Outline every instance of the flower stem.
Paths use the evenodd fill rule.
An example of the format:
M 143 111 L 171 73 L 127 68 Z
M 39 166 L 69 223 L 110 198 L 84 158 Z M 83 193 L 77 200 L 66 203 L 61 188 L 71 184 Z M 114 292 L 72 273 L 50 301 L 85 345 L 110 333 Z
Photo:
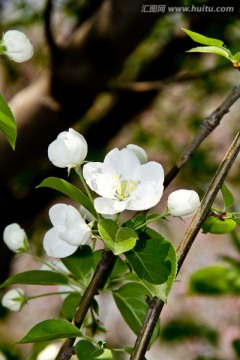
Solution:
M 31 296 L 27 297 L 27 301 L 32 300 L 38 298 L 49 296 L 58 295 L 65 294 L 69 294 L 73 292 L 69 291 L 63 291 L 61 292 L 57 292 L 45 293 L 33 296 Z

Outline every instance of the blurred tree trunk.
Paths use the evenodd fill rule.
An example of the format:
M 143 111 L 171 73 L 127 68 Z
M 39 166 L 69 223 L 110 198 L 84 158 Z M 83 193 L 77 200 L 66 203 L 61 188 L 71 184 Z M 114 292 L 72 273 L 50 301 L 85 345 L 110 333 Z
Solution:
M 1 186 L 0 195 L 2 208 L 4 208 L 4 212 L 1 217 L 1 232 L 9 222 L 19 222 L 22 226 L 44 207 L 51 197 L 47 191 L 42 195 L 42 191 L 33 189 L 40 182 L 35 175 L 31 179 L 33 188 L 29 190 L 24 194 L 12 192 L 11 181 L 25 170 L 35 173 L 42 163 L 50 165 L 47 156 L 47 147 L 61 131 L 68 129 L 75 122 L 80 119 L 91 105 L 98 94 L 106 88 L 109 80 L 120 72 L 126 58 L 149 32 L 162 13 L 141 13 L 143 3 L 148 5 L 148 1 L 130 0 L 104 0 L 99 8 L 75 30 L 67 44 L 58 45 L 49 43 L 50 59 L 49 67 L 39 80 L 17 93 L 9 103 L 17 123 L 18 134 L 15 152 L 10 147 L 4 137 L 0 134 L 0 160 L 1 174 L 0 178 Z M 10 252 L 1 242 L 0 249 L 0 273 L 3 281 L 7 275 Z M 152 0 L 150 4 L 158 4 L 158 0 Z M 102 145 L 107 137 L 103 137 Z M 100 131 L 97 138 L 101 138 Z M 106 133 L 104 128 L 101 133 Z M 56 175 L 58 169 L 54 170 Z
M 1 173 L 1 183 L 4 183 L 16 175 L 25 166 L 33 165 L 41 158 L 46 158 L 48 144 L 56 137 L 59 132 L 66 129 L 84 114 L 94 100 L 97 94 L 105 88 L 109 80 L 121 70 L 125 59 L 137 45 L 148 33 L 156 21 L 163 14 L 159 13 L 141 13 L 142 3 L 147 5 L 148 1 L 131 0 L 105 0 L 99 10 L 95 13 L 78 28 L 74 32 L 68 44 L 50 48 L 51 54 L 50 68 L 37 82 L 22 90 L 13 98 L 9 104 L 15 116 L 18 128 L 18 135 L 15 152 L 12 151 L 4 139 L 0 138 L 1 148 L 0 167 L 5 170 Z M 157 4 L 157 0 L 153 0 L 150 4 Z

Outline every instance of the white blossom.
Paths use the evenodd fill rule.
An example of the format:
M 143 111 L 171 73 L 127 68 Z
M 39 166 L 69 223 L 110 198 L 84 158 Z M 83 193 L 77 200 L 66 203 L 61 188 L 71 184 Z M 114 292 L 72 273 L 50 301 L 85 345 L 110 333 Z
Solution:
M 5 32 L 3 36 L 1 44 L 5 49 L 3 52 L 11 59 L 19 63 L 24 62 L 28 60 L 32 57 L 34 52 L 33 47 L 33 46 L 26 35 L 22 32 L 17 30 L 10 30 L 6 32 Z
M 3 239 L 8 248 L 14 252 L 18 253 L 27 250 L 28 246 L 27 237 L 25 231 L 16 223 L 12 223 L 5 227 L 3 234 Z
M 94 201 L 94 205 L 97 212 L 108 215 L 116 214 L 125 210 L 146 210 L 156 205 L 161 199 L 163 191 L 164 172 L 162 167 L 159 163 L 152 161 L 142 165 L 138 157 L 133 151 L 126 148 L 120 150 L 115 148 L 106 155 L 103 163 L 99 162 L 90 162 L 83 166 L 83 175 L 89 187 L 99 195 Z
M 169 212 L 172 216 L 175 216 L 185 218 L 193 215 L 196 211 L 200 203 L 199 195 L 194 191 L 192 190 L 181 189 L 173 192 L 169 195 L 167 203 L 167 207 Z
M 16 288 L 9 291 L 3 296 L 2 301 L 2 305 L 12 311 L 16 311 L 16 312 L 20 310 L 25 302 L 26 302 L 23 289 L 19 288 Z
M 84 137 L 76 131 L 70 127 L 69 131 L 65 131 L 61 132 L 53 142 L 49 145 L 48 150 L 48 156 L 50 161 L 57 167 L 70 169 L 79 165 L 83 163 L 87 155 L 88 150 L 88 146 L 86 141 Z
M 43 244 L 45 250 L 48 255 L 53 257 L 62 258 L 66 257 L 72 254 L 77 250 L 78 246 L 84 245 L 88 241 L 91 236 L 91 231 L 90 227 L 86 224 L 80 213 L 77 209 L 70 205 L 62 204 L 56 204 L 51 207 L 49 211 L 49 216 L 53 226 L 49 231 L 45 234 Z

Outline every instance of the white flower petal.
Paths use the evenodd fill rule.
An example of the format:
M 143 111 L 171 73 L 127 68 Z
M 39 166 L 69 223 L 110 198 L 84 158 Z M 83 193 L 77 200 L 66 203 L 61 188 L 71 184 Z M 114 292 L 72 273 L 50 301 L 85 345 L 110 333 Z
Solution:
M 88 241 L 91 236 L 91 231 L 89 226 L 82 220 L 80 223 L 79 219 L 72 217 L 73 218 L 68 218 L 66 221 L 66 226 L 64 230 L 65 231 L 60 232 L 59 237 L 64 241 L 71 245 L 78 246 L 83 245 Z
M 73 246 L 64 241 L 59 238 L 59 229 L 53 228 L 52 228 L 45 234 L 43 242 L 43 246 L 48 256 L 60 258 L 63 258 L 69 256 L 74 253 L 77 249 L 78 248 L 77 246 Z
M 127 205 L 127 201 L 119 201 L 102 197 L 99 197 L 94 200 L 94 206 L 97 212 L 101 214 L 110 215 L 112 215 L 121 212 L 125 210 Z
M 147 154 L 144 149 L 137 145 L 133 144 L 129 144 L 125 147 L 128 149 L 134 152 L 135 154 L 139 159 L 141 164 L 144 164 L 148 162 L 148 158 Z
M 63 225 L 64 227 L 65 221 L 66 213 L 68 210 L 68 206 L 69 205 L 60 203 L 52 206 L 49 210 L 49 217 L 51 221 L 51 223 L 55 226 L 59 225 Z
M 140 165 L 140 161 L 133 151 L 126 149 L 124 149 L 120 150 L 116 148 L 112 150 L 106 155 L 106 156 L 104 160 L 104 172 L 108 172 L 113 174 L 117 174 L 121 175 L 121 178 L 124 179 L 131 177 L 132 172 L 136 166 Z
M 133 175 L 133 180 L 137 179 L 141 181 L 140 182 L 154 181 L 163 183 L 164 179 L 164 171 L 162 165 L 154 161 L 151 161 L 147 163 L 139 166 L 135 168 Z
M 29 60 L 33 55 L 34 52 L 33 47 L 31 43 L 25 34 L 20 31 L 14 30 L 10 30 L 6 32 L 5 32 L 2 39 L 3 43 L 3 44 L 6 48 L 5 54 L 11 59 L 19 63 Z
M 132 199 L 128 202 L 127 207 L 128 210 L 136 210 L 138 211 L 150 209 L 158 204 L 162 196 L 163 190 L 164 188 L 162 182 L 150 181 L 140 184 L 137 189 L 132 195 Z
M 83 166 L 83 175 L 89 187 L 98 194 L 104 197 L 110 198 L 114 197 L 119 180 L 114 173 L 104 172 L 104 167 L 103 163 L 95 162 L 90 162 Z
M 84 220 L 86 219 L 89 223 L 97 219 L 83 206 L 81 204 L 79 209 L 80 213 Z

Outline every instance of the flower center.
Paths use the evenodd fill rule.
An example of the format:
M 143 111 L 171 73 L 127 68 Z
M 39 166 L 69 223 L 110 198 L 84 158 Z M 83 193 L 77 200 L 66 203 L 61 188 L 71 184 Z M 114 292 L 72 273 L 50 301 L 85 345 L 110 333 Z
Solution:
M 139 182 L 138 180 L 134 180 L 130 179 L 128 180 L 120 180 L 118 185 L 114 186 L 114 187 L 116 190 L 115 197 L 120 201 L 122 201 L 130 197 L 131 192 L 135 191 Z

